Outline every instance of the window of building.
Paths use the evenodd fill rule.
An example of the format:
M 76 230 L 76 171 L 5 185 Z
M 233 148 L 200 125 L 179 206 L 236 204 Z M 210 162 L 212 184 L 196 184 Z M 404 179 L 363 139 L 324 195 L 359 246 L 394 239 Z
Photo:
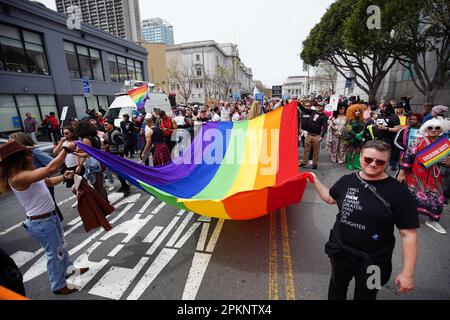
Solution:
M 121 82 L 123 82 L 125 80 L 129 80 L 128 74 L 127 71 L 126 59 L 123 57 L 117 56 L 117 58 L 119 69 L 119 77 Z
M 130 79 L 136 79 L 135 69 L 134 64 L 134 60 L 130 59 L 126 59 L 127 63 L 127 67 L 128 75 Z
M 107 96 L 100 96 L 96 97 L 98 98 L 98 104 L 99 108 L 101 107 L 105 110 L 107 110 L 108 106 L 109 106 L 108 101 L 108 100 Z
M 55 98 L 53 95 L 38 95 L 38 100 L 42 116 L 48 115 L 51 113 L 49 112 L 53 112 L 58 115 L 58 111 Z
M 70 42 L 64 41 L 64 46 L 66 55 L 67 65 L 69 70 L 69 74 L 71 78 L 78 79 L 83 77 L 87 77 L 91 80 L 95 80 L 104 81 L 103 69 L 102 64 L 100 51 L 95 49 L 89 48 L 85 46 L 80 45 L 76 45 Z
M 108 54 L 108 57 L 110 72 L 112 82 L 119 82 L 119 69 L 116 56 L 111 54 Z
M 39 106 L 35 95 L 16 95 L 16 100 L 20 115 L 22 118 L 22 122 L 25 118 L 26 113 L 31 113 L 32 117 L 34 117 L 39 123 L 42 122 L 41 113 L 40 115 Z
M 86 116 L 87 107 L 86 100 L 83 96 L 74 96 L 74 101 L 76 113 L 77 118 L 80 119 Z
M 24 30 L 4 24 L 0 24 L 0 70 L 3 70 L 15 72 L 22 72 L 46 75 L 49 75 L 48 65 L 42 38 L 40 34 Z
M 200 61 L 200 56 L 198 53 L 196 56 L 196 61 Z
M 196 68 L 196 75 L 198 76 L 202 76 L 202 69 L 200 68 Z
M 143 80 L 143 75 L 142 62 L 138 61 L 135 61 L 136 73 L 136 80 L 144 81 Z
M 13 95 L 0 95 L 0 132 L 4 132 L 20 130 L 22 129 L 21 122 L 17 110 Z M 20 121 L 14 121 L 18 119 Z

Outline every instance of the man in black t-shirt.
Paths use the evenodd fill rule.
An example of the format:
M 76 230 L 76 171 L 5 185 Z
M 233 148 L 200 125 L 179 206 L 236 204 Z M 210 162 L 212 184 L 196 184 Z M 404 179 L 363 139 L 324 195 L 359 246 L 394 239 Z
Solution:
M 381 286 L 386 284 L 391 275 L 392 267 L 392 254 L 395 246 L 394 225 L 399 231 L 402 239 L 403 257 L 403 269 L 395 280 L 400 292 L 408 292 L 414 288 L 414 275 L 417 256 L 417 230 L 419 226 L 418 215 L 414 199 L 407 188 L 385 173 L 386 166 L 389 160 L 391 149 L 388 143 L 377 140 L 368 141 L 363 147 L 360 158 L 362 168 L 361 172 L 344 176 L 340 179 L 329 189 L 322 185 L 315 175 L 312 182 L 321 199 L 327 203 L 338 205 L 339 212 L 328 242 L 325 247 L 325 252 L 329 255 L 332 266 L 332 273 L 329 287 L 328 298 L 332 300 L 345 300 L 349 283 L 355 276 L 354 300 L 375 300 L 377 293 Z
M 375 122 L 376 125 L 374 134 L 376 139 L 384 141 L 391 145 L 393 151 L 395 147 L 394 144 L 394 140 L 398 132 L 401 129 L 399 117 L 396 115 L 391 105 L 389 104 L 381 103 L 379 109 L 379 113 Z M 395 172 L 397 164 L 395 160 L 391 156 L 390 163 L 390 168 Z

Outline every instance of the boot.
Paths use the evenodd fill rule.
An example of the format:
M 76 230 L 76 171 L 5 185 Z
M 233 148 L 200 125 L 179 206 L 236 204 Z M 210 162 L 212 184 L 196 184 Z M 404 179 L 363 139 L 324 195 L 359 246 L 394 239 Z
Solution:
M 363 169 L 361 168 L 360 159 L 360 154 L 358 153 L 354 155 L 354 160 L 353 167 L 358 170 L 359 170 Z
M 353 167 L 353 153 L 351 154 L 347 153 L 346 158 L 346 165 L 347 169 L 351 170 L 355 169 Z

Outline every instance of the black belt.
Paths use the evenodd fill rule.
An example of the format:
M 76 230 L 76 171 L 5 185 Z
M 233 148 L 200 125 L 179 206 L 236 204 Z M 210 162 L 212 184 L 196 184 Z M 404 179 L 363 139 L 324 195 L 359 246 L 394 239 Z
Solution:
M 28 216 L 27 219 L 30 220 L 38 220 L 45 219 L 51 217 L 51 216 L 56 214 L 56 212 L 54 211 L 40 215 L 32 216 Z

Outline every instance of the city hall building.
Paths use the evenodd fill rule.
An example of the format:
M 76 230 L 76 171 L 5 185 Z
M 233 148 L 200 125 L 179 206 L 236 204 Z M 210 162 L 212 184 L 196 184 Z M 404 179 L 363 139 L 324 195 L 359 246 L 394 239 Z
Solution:
M 67 117 L 84 118 L 87 109 L 107 108 L 114 99 L 115 94 L 123 91 L 124 80 L 147 80 L 147 50 L 137 45 L 81 22 L 78 27 L 75 21 L 40 4 L 24 0 L 0 0 L 0 137 L 10 132 L 23 130 L 23 121 L 28 111 L 40 124 L 44 116 L 54 111 L 59 119 L 64 106 L 69 106 Z

